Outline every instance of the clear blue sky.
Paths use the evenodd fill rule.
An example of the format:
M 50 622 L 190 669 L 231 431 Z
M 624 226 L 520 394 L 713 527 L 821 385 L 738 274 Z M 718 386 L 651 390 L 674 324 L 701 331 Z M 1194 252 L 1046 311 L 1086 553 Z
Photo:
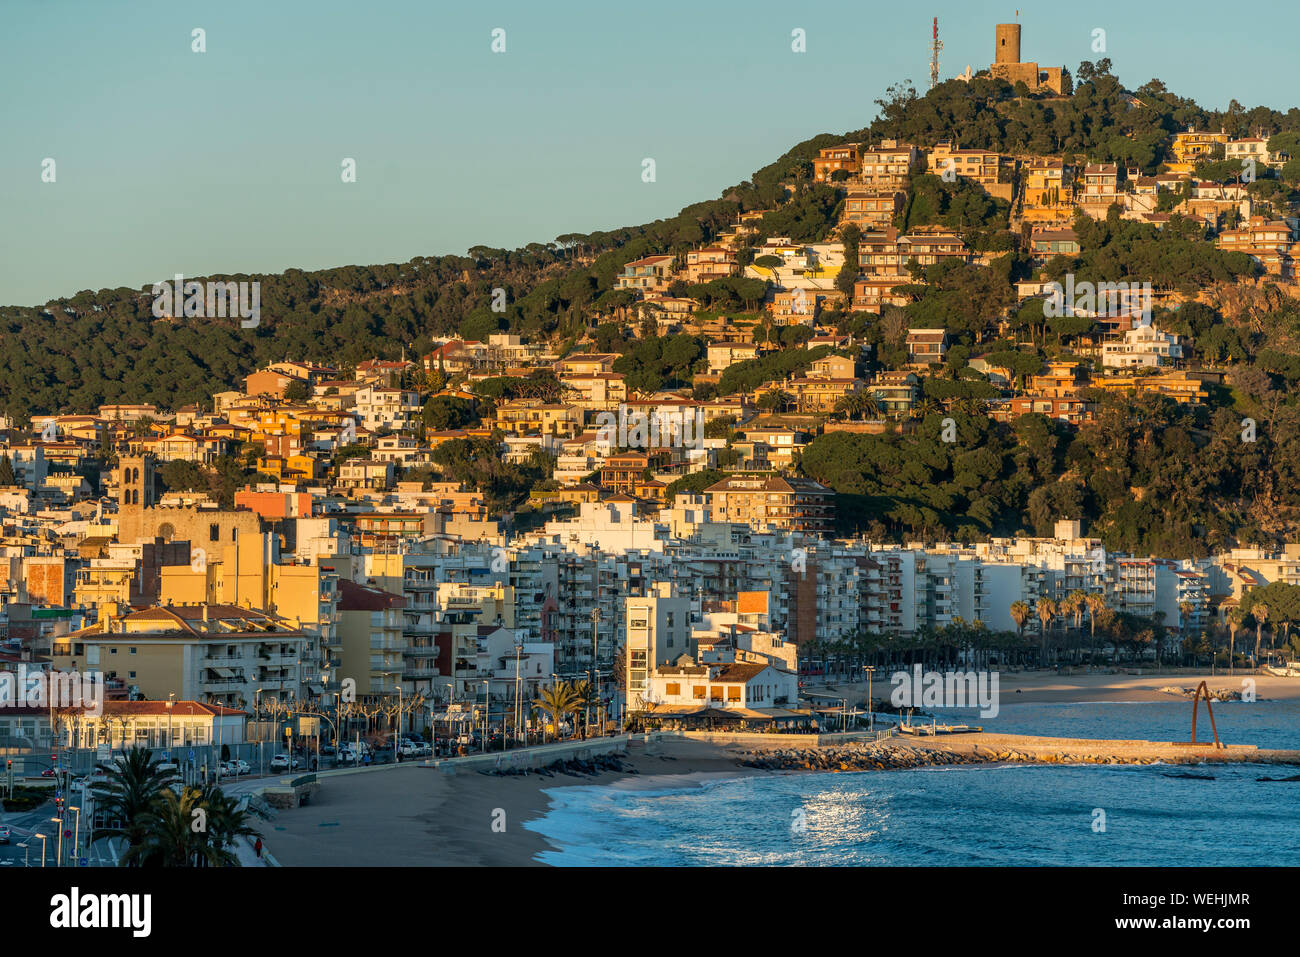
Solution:
M 877 112 L 873 102 L 891 82 L 907 78 L 926 88 L 930 16 L 940 16 L 943 74 L 989 65 L 994 23 L 1014 19 L 1016 3 L 934 2 L 927 5 L 831 0 L 808 6 L 773 0 L 659 0 L 655 3 L 537 2 L 178 0 L 3 0 L 0 29 L 0 304 L 34 304 L 84 289 L 150 283 L 173 275 L 407 261 L 414 256 L 464 252 L 471 245 L 511 246 L 671 216 L 688 203 L 714 197 L 810 135 L 862 128 Z M 1021 4 L 1024 58 L 1071 68 L 1093 58 L 1092 30 L 1103 27 L 1116 74 L 1132 88 L 1155 76 L 1209 108 L 1231 101 L 1287 109 L 1295 95 L 1293 46 L 1300 22 L 1296 6 L 1254 5 L 1247 16 L 1219 4 L 1098 0 L 1087 5 Z M 342 158 L 357 159 L 358 182 L 340 182 Z M 190 52 L 192 28 L 207 30 L 207 53 Z M 791 53 L 791 29 L 807 30 L 807 53 Z M 641 182 L 642 157 L 657 160 L 657 183 Z M 507 30 L 507 53 L 489 51 L 494 27 Z M 45 157 L 57 162 L 57 183 L 40 182 Z

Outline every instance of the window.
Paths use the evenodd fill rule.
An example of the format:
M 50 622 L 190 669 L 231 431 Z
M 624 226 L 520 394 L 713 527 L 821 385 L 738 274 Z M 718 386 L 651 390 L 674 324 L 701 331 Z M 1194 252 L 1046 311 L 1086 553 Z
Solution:
M 715 701 L 722 701 L 723 697 L 723 687 L 719 686 L 717 687 L 710 687 L 710 700 Z
M 681 692 L 681 688 L 680 683 L 667 683 L 665 689 L 666 696 L 680 696 Z
M 703 700 L 706 695 L 706 686 L 695 686 L 693 689 L 693 697 L 696 699 Z
M 114 647 L 109 649 L 110 655 L 116 655 L 117 653 L 117 649 L 118 648 Z
M 135 671 L 129 671 L 128 674 L 130 679 L 135 679 L 137 675 Z
M 218 523 L 211 523 L 209 529 L 209 540 L 213 542 L 219 541 L 220 529 Z
M 129 653 L 133 655 L 137 653 L 137 648 L 135 647 L 130 647 L 129 649 Z
M 737 702 L 741 701 L 741 690 L 739 686 L 727 686 L 727 701 L 732 702 Z

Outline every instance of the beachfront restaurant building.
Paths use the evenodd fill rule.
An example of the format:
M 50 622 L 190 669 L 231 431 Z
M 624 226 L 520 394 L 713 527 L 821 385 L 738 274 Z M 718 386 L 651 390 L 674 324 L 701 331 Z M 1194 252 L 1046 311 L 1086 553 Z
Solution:
M 721 729 L 787 730 L 807 726 L 811 720 L 810 712 L 798 710 L 798 676 L 768 663 L 696 663 L 684 655 L 675 664 L 654 669 L 650 676 L 649 687 L 643 698 L 642 719 L 668 729 L 700 730 Z

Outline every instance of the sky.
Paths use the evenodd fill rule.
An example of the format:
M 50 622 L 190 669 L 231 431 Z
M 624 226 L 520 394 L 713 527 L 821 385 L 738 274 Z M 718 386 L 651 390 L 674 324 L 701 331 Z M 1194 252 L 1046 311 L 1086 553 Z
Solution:
M 1015 3 L 824 1 L 812 6 L 771 0 L 448 2 L 441 0 L 205 0 L 0 0 L 0 304 L 33 305 L 86 289 L 150 284 L 172 276 L 402 262 L 417 256 L 460 254 L 473 245 L 507 247 L 670 217 L 690 203 L 713 198 L 813 134 L 861 129 L 877 114 L 875 101 L 891 83 L 910 78 L 921 92 L 927 87 L 931 17 L 939 16 L 942 76 L 985 67 L 992 61 L 994 23 L 1016 20 Z M 1209 108 L 1265 104 L 1285 110 L 1297 101 L 1291 50 L 1300 22 L 1296 4 L 1255 4 L 1241 17 L 1215 3 L 1102 1 L 1067 6 L 1055 1 L 1020 5 L 1023 59 L 1070 68 L 1106 55 L 1129 88 L 1155 77 Z M 791 50 L 794 29 L 806 31 L 806 53 Z M 342 182 L 342 163 L 355 159 L 356 182 Z M 192 51 L 194 29 L 205 30 L 206 53 Z M 505 30 L 505 53 L 492 52 L 494 29 Z M 645 158 L 655 160 L 655 182 L 641 179 Z M 1096 29 L 1105 30 L 1106 52 L 1093 52 Z

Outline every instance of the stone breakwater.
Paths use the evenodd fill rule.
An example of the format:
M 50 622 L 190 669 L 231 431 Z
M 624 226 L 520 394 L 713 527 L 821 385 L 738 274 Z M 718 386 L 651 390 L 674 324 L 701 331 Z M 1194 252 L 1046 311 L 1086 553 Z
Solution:
M 1212 701 L 1220 702 L 1225 701 L 1242 701 L 1242 692 L 1238 689 L 1225 688 L 1227 689 L 1209 690 L 1209 696 Z M 1156 691 L 1176 695 L 1191 699 L 1196 695 L 1196 687 L 1163 686 Z
M 1061 764 L 1087 764 L 1155 763 L 1155 758 L 1134 760 L 1125 758 L 1055 752 L 1048 754 L 1032 754 L 1012 749 L 1001 751 L 978 748 L 970 752 L 924 749 L 901 745 L 882 746 L 781 749 L 755 752 L 740 762 L 743 766 L 767 770 L 801 770 L 838 772 L 877 770 L 900 770 L 927 767 L 1012 763 Z
M 1112 765 L 1189 764 L 1243 762 L 1279 764 L 1300 763 L 1300 751 L 1264 751 L 1241 746 L 1219 749 L 1164 742 L 1038 739 L 1028 736 L 971 734 L 955 736 L 944 742 L 911 743 L 896 740 L 819 747 L 749 748 L 739 757 L 741 766 L 764 770 L 797 770 L 839 772 L 907 769 L 961 765 L 1022 764 L 1103 764 Z

